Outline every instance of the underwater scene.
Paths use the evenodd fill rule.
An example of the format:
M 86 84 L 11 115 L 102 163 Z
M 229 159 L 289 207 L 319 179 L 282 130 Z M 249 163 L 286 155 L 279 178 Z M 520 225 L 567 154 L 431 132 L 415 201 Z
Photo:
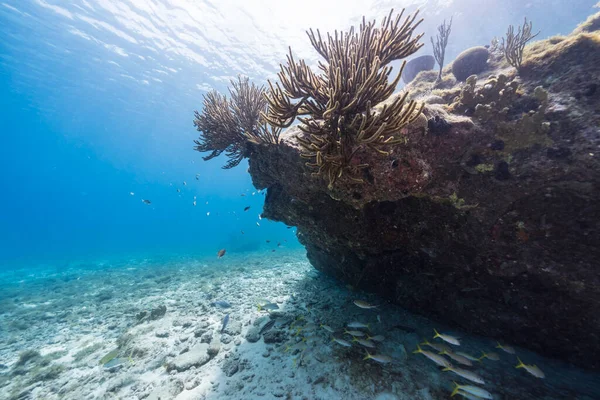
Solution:
M 600 400 L 600 3 L 596 0 L 333 0 L 329 1 L 153 0 L 0 0 L 0 188 L 0 400 L 69 399 L 214 400 L 218 399 L 387 400 L 485 399 L 498 400 Z

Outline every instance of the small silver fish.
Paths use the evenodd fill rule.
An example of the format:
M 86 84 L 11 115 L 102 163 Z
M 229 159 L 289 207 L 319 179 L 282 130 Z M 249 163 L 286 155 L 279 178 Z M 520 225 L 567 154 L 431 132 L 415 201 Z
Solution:
M 428 351 L 422 350 L 420 346 L 418 344 L 417 346 L 417 350 L 413 351 L 413 353 L 418 354 L 422 354 L 429 359 L 435 363 L 440 366 L 446 367 L 447 368 L 452 366 L 450 362 L 445 358 L 437 354 Z
M 438 352 L 447 351 L 451 351 L 451 348 L 448 346 L 444 344 L 438 343 L 430 343 L 430 342 L 426 340 L 419 345 L 421 345 L 428 346 L 438 351 Z
M 367 336 L 367 340 L 372 340 L 378 342 L 383 342 L 385 339 L 386 338 L 382 335 L 377 335 L 372 337 L 368 335 Z
M 151 201 L 146 199 L 142 199 L 142 202 L 148 205 L 151 204 Z
M 517 358 L 519 363 L 515 368 L 523 368 L 529 373 L 534 376 L 538 378 L 543 379 L 545 378 L 545 375 L 543 371 L 536 365 L 527 365 L 523 363 L 520 359 L 521 358 Z
M 223 333 L 230 319 L 229 314 L 226 314 L 224 318 L 223 319 L 222 324 L 222 328 L 220 333 Z
M 462 356 L 471 361 L 475 361 L 479 362 L 480 360 L 479 358 L 472 356 L 467 353 L 463 352 L 456 352 L 455 354 Z
M 227 308 L 231 307 L 231 304 L 226 301 L 222 300 L 218 300 L 211 303 L 209 303 L 213 306 L 216 306 L 222 308 Z
M 515 354 L 515 351 L 513 347 L 506 345 L 501 345 L 498 341 L 497 344 L 496 348 L 498 348 L 504 351 L 509 354 Z
M 360 300 L 354 300 L 353 303 L 360 308 L 365 309 L 374 309 L 378 307 L 377 305 L 373 305 L 364 301 Z
M 365 360 L 371 359 L 381 363 L 388 363 L 392 362 L 392 358 L 386 355 L 377 354 L 371 355 L 367 350 L 367 355 L 362 359 Z
M 449 335 L 443 334 L 441 334 L 434 329 L 435 334 L 434 339 L 437 338 L 439 338 L 451 344 L 458 346 L 460 345 L 460 340 L 459 342 L 458 338 Z
M 455 395 L 457 394 L 461 396 L 463 398 L 467 400 L 481 400 L 482 398 L 461 390 L 457 390 L 459 391 L 456 391 Z
M 357 331 L 355 330 L 351 331 L 345 330 L 344 333 L 356 337 L 361 337 L 365 336 L 365 333 L 361 331 Z
M 486 353 L 482 351 L 482 355 L 479 359 L 480 362 L 482 359 L 487 358 L 494 361 L 498 361 L 500 360 L 500 356 L 496 353 L 492 352 L 488 353 Z
M 452 366 L 447 366 L 449 367 L 444 368 L 443 371 L 450 371 L 464 378 L 473 382 L 481 384 L 485 384 L 485 382 L 483 378 L 471 371 L 470 371 Z
M 453 381 L 455 387 L 451 395 L 451 397 L 458 393 L 464 397 L 469 398 L 469 397 L 464 395 L 464 393 L 470 394 L 474 396 L 473 398 L 484 399 L 493 399 L 493 397 L 490 393 L 483 389 L 475 386 L 467 385 L 460 385 Z
M 355 337 L 353 340 L 353 342 L 357 342 L 360 344 L 365 347 L 371 348 L 375 348 L 377 346 L 372 341 L 368 340 L 362 339 Z
M 331 333 L 335 332 L 334 331 L 334 329 L 327 325 L 321 324 L 320 327 Z
M 273 327 L 276 321 L 275 319 L 272 319 L 269 321 L 264 325 L 263 326 L 259 332 L 259 335 L 261 335 Z
M 438 354 L 442 355 L 446 355 L 452 359 L 463 365 L 469 366 L 473 365 L 471 361 L 465 357 L 454 353 L 449 351 L 443 351 Z
M 345 347 L 350 347 L 352 346 L 351 343 L 343 339 L 337 337 L 333 337 L 332 341 L 334 341 L 339 344 Z
M 352 322 L 347 325 L 348 328 L 365 328 L 370 330 L 370 328 L 369 324 L 365 324 L 360 322 Z

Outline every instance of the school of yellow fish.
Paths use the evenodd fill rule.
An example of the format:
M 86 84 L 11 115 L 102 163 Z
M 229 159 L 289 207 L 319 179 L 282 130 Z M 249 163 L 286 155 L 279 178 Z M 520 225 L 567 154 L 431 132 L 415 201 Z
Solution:
M 500 361 L 500 354 L 493 352 L 485 353 L 484 351 L 480 357 L 475 357 L 467 353 L 458 351 L 454 353 L 453 348 L 443 343 L 436 342 L 432 343 L 427 340 L 417 345 L 417 349 L 412 353 L 421 354 L 439 366 L 443 367 L 442 371 L 447 371 L 452 372 L 462 378 L 474 383 L 481 385 L 485 385 L 484 379 L 476 373 L 470 370 L 458 367 L 453 365 L 451 360 L 464 366 L 472 367 L 474 362 L 481 362 L 485 359 L 496 361 Z M 455 387 L 451 394 L 452 397 L 458 394 L 464 398 L 471 400 L 486 399 L 493 399 L 492 394 L 481 387 L 470 385 L 461 385 L 454 382 Z M 517 357 L 518 362 L 516 369 L 522 368 L 534 377 L 544 379 L 545 375 L 541 369 L 535 365 L 526 365 Z M 459 338 L 447 334 L 439 333 L 434 328 L 434 334 L 433 339 L 438 339 L 451 345 L 457 347 L 461 345 Z M 516 353 L 513 347 L 499 343 L 495 347 L 511 355 L 515 355 Z M 427 346 L 437 351 L 439 353 L 423 350 L 420 346 Z
M 471 400 L 488 399 L 493 399 L 492 394 L 480 386 L 475 386 L 471 384 L 486 385 L 485 380 L 475 372 L 462 367 L 472 367 L 477 363 L 482 363 L 484 359 L 495 361 L 500 360 L 500 354 L 493 352 L 482 352 L 481 356 L 477 357 L 461 351 L 453 351 L 462 344 L 458 338 L 447 334 L 441 333 L 434 329 L 434 334 L 432 340 L 424 340 L 413 353 L 422 355 L 446 371 L 454 373 L 459 377 L 469 381 L 469 384 L 461 384 L 454 382 L 454 388 L 450 396 L 459 395 L 463 398 Z M 358 321 L 350 322 L 341 330 L 337 330 L 326 324 L 316 324 L 307 320 L 303 316 L 299 316 L 288 328 L 294 333 L 292 342 L 286 345 L 284 351 L 298 354 L 293 360 L 294 366 L 299 366 L 308 354 L 312 354 L 317 346 L 309 346 L 318 340 L 317 330 L 321 329 L 331 334 L 331 342 L 344 347 L 352 347 L 354 343 L 362 346 L 366 354 L 363 360 L 372 360 L 381 364 L 393 363 L 393 358 L 387 355 L 375 353 L 376 345 L 384 341 L 385 337 L 381 335 L 373 335 L 370 325 Z M 545 378 L 545 374 L 538 366 L 525 364 L 517 357 L 518 363 L 515 368 L 524 370 L 533 376 L 541 379 Z M 376 309 L 379 305 L 373 305 L 361 300 L 354 300 L 353 304 L 362 309 L 369 310 Z M 496 347 L 509 355 L 516 355 L 515 348 L 498 342 Z M 421 346 L 426 346 L 436 351 L 424 350 Z M 265 310 L 264 306 L 258 308 Z

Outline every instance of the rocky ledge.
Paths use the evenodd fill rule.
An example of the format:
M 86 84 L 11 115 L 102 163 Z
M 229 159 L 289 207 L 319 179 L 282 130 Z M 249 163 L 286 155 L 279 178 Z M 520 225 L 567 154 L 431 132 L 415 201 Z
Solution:
M 315 267 L 357 288 L 377 293 L 391 302 L 471 332 L 518 345 L 589 368 L 600 369 L 600 143 L 600 36 L 598 13 L 571 34 L 535 42 L 527 47 L 519 73 L 506 63 L 498 50 L 488 45 L 489 58 L 482 71 L 458 83 L 452 73 L 452 64 L 446 67 L 441 81 L 435 82 L 438 73 L 423 71 L 406 88 L 413 99 L 426 103 L 423 117 L 401 132 L 407 140 L 386 157 L 366 151 L 356 155 L 356 162 L 370 164 L 362 173 L 363 184 L 341 177 L 330 190 L 325 179 L 312 176 L 301 155 L 294 127 L 283 133 L 281 146 L 251 145 L 249 164 L 255 186 L 268 189 L 263 216 L 298 227 L 298 235 Z

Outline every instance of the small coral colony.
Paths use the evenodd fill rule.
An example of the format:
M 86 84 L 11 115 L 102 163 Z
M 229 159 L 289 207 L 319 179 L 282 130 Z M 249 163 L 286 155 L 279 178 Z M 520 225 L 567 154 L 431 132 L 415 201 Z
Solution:
M 368 166 L 355 162 L 354 157 L 358 151 L 372 151 L 385 155 L 391 147 L 406 143 L 400 130 L 420 117 L 424 106 L 411 99 L 408 91 L 391 99 L 406 65 L 404 60 L 399 73 L 390 80 L 391 69 L 390 62 L 408 57 L 424 46 L 419 41 L 423 35 L 413 33 L 422 20 L 417 20 L 418 12 L 403 18 L 404 10 L 394 17 L 393 9 L 378 27 L 364 18 L 359 28 L 323 37 L 318 30 L 307 32 L 312 45 L 323 59 L 315 72 L 302 60 L 297 61 L 290 50 L 287 61 L 278 74 L 279 82 L 268 82 L 268 89 L 256 85 L 241 77 L 231 82 L 230 99 L 214 91 L 205 95 L 202 113 L 196 111 L 194 123 L 200 134 L 195 150 L 211 153 L 203 159 L 208 160 L 225 153 L 229 160 L 224 168 L 236 167 L 251 152 L 253 146 L 276 146 L 281 144 L 280 131 L 299 121 L 299 133 L 293 138 L 302 149 L 301 156 L 307 159 L 306 167 L 318 178 L 323 178 L 330 189 L 343 176 L 360 183 L 360 170 Z M 469 384 L 455 384 L 452 396 L 458 394 L 467 399 L 492 399 L 492 395 L 482 387 L 486 381 L 471 368 L 485 360 L 499 361 L 499 353 L 483 352 L 479 357 L 460 351 L 460 338 L 435 331 L 433 338 L 418 345 L 414 353 L 421 355 Z M 386 338 L 371 332 L 369 325 L 356 321 L 348 323 L 342 330 L 300 319 L 291 326 L 304 338 L 287 346 L 286 351 L 299 351 L 298 361 L 310 353 L 315 330 L 322 329 L 330 332 L 333 342 L 345 347 L 360 346 L 366 351 L 364 359 L 383 364 L 395 362 L 390 356 L 376 352 L 377 345 Z M 526 21 L 517 31 L 510 25 L 505 38 L 495 44 L 511 66 L 520 70 L 525 44 L 534 37 L 531 23 Z M 435 85 L 441 80 L 446 47 L 452 23 L 439 26 L 436 39 L 431 39 L 439 72 Z M 516 368 L 522 369 L 536 378 L 545 378 L 543 371 L 535 365 L 526 365 L 518 357 Z M 476 96 L 473 87 L 475 77 L 465 76 L 466 85 L 460 98 L 466 103 L 469 95 Z M 368 311 L 378 307 L 357 299 L 353 304 Z M 512 356 L 516 353 L 512 347 L 498 343 L 497 348 Z M 259 304 L 259 310 L 271 311 L 272 303 Z M 221 257 L 226 253 L 223 248 L 217 256 Z

